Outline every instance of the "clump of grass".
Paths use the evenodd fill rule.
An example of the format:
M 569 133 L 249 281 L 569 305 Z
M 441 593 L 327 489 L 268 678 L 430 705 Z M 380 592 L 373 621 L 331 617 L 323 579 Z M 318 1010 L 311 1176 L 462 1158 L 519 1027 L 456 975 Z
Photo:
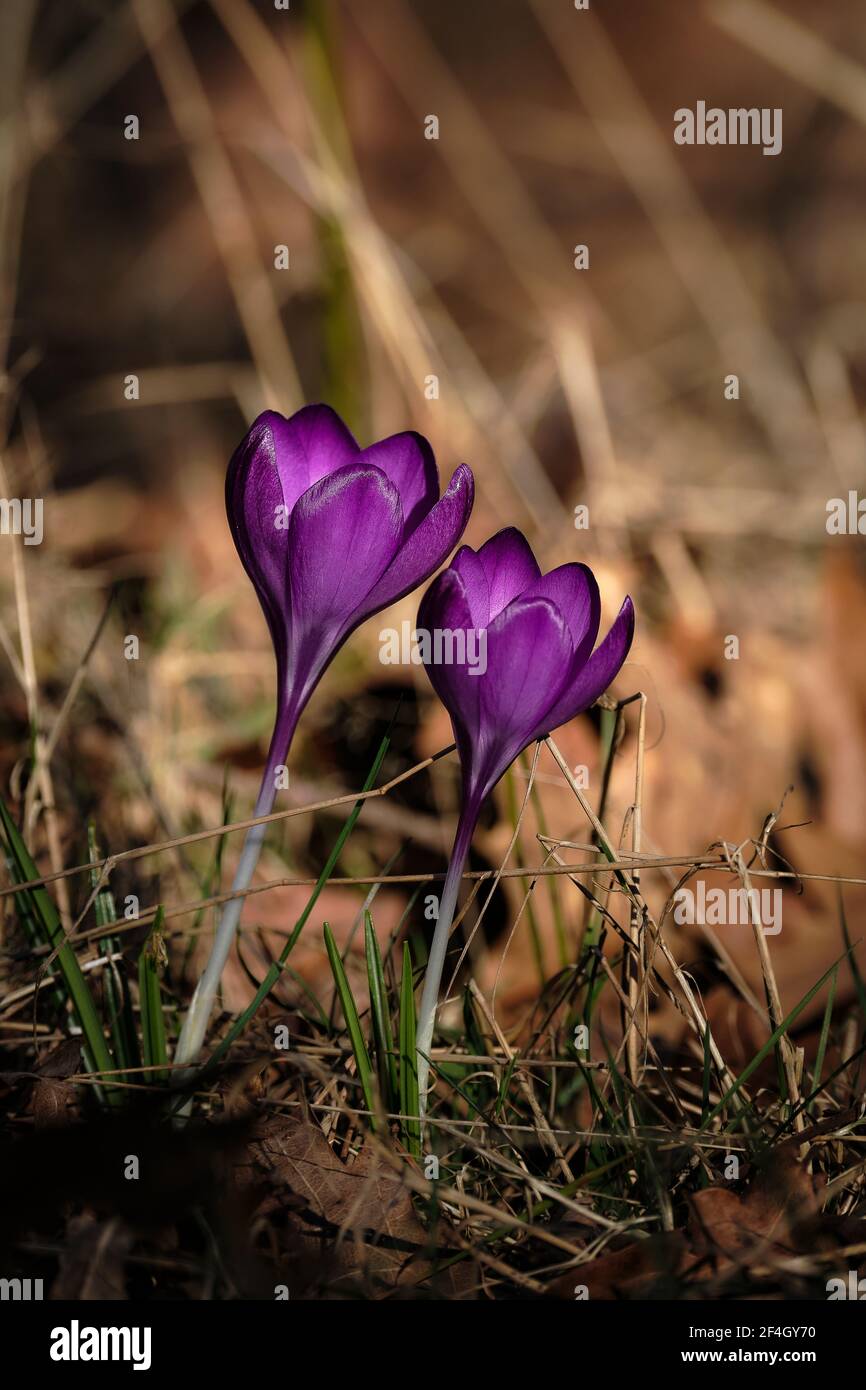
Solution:
M 329 925 L 323 935 L 340 1010 L 336 1018 L 298 989 L 297 1035 L 277 1070 L 265 1057 L 264 1099 L 276 1114 L 301 1101 L 311 1123 L 324 1125 L 337 1151 L 382 1144 L 404 1165 L 424 1210 L 446 1240 L 461 1201 L 469 1204 L 460 1225 L 462 1250 L 438 1256 L 440 1269 L 472 1264 L 501 1292 L 541 1288 L 573 1263 L 590 1261 L 594 1251 L 686 1228 L 689 1195 L 729 1181 L 732 1155 L 739 1166 L 735 1188 L 793 1142 L 802 1166 L 827 1183 L 827 1211 L 858 1211 L 861 1119 L 852 1117 L 862 1045 L 841 1056 L 844 1018 L 836 1005 L 839 968 L 853 953 L 846 922 L 841 918 L 845 952 L 769 1032 L 748 1063 L 735 1072 L 726 1066 L 703 1013 L 642 894 L 653 856 L 620 858 L 600 816 L 573 785 L 602 859 L 571 863 L 558 856 L 557 890 L 580 887 L 594 929 L 584 933 L 577 957 L 541 982 L 530 1025 L 512 1046 L 474 985 L 464 993 L 462 1017 L 441 1025 L 429 1056 L 434 1083 L 424 1121 L 420 1119 L 416 1058 L 416 978 L 408 941 L 403 939 L 399 979 L 392 958 L 395 937 L 383 957 L 370 908 L 363 910 L 367 1006 L 361 1006 Z M 166 1088 L 170 1051 L 163 995 L 165 908 L 159 907 L 138 954 L 137 1020 L 129 983 L 112 965 L 105 969 L 102 1017 L 73 943 L 65 939 L 56 910 L 7 808 L 0 803 L 0 819 L 13 880 L 20 926 L 34 945 L 46 947 L 43 1009 L 53 1009 L 62 1027 L 80 1028 L 99 1101 L 115 1107 L 141 1067 L 148 1086 Z M 198 1105 L 215 1114 L 233 1065 L 258 1052 L 252 1022 L 267 1019 L 275 984 L 288 978 L 287 961 L 374 787 L 387 750 L 390 732 L 379 746 L 365 784 L 287 941 L 249 1005 L 215 1041 L 211 1060 L 197 1079 Z M 630 932 L 619 924 L 621 902 L 647 937 L 637 957 L 637 996 L 663 990 L 690 1022 L 691 1036 L 677 1056 L 661 1060 L 648 1035 L 639 1036 L 637 1079 L 625 1063 L 625 1038 L 607 1032 L 605 994 L 620 1005 L 627 1025 L 638 1027 L 641 1014 L 624 993 L 622 963 L 634 948 Z M 772 1061 L 806 1009 L 825 986 L 829 988 L 812 1068 L 796 1096 Z M 702 1291 L 791 1293 L 791 1276 L 764 1253 L 758 1270 L 723 1271 Z M 92 828 L 89 841 L 91 900 L 110 957 L 118 944 L 114 902 L 97 868 L 99 857 Z M 541 871 L 514 870 L 537 892 Z M 736 874 L 738 865 L 721 850 L 713 860 Z M 546 826 L 538 839 L 547 856 L 554 841 Z M 575 1044 L 579 1026 L 588 1029 L 592 1045 Z M 809 1282 L 808 1260 L 798 1276 L 801 1291 Z M 659 951 L 666 957 L 666 975 L 655 964 Z

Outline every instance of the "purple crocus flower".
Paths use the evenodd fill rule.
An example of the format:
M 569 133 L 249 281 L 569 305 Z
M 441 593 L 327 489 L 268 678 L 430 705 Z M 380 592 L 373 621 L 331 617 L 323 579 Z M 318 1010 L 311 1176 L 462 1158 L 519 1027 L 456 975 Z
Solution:
M 518 754 L 530 744 L 589 708 L 610 685 L 625 661 L 635 632 L 632 600 L 627 596 L 611 629 L 594 651 L 600 620 L 600 591 L 589 567 L 571 562 L 543 575 L 524 536 L 511 527 L 490 538 L 477 552 L 464 545 L 423 597 L 416 628 L 431 635 L 426 652 L 436 652 L 435 633 L 449 633 L 451 650 L 474 654 L 473 662 L 425 661 L 431 683 L 451 715 L 462 770 L 462 806 L 427 967 L 417 1037 L 419 1089 L 424 1105 L 430 1048 L 444 960 L 462 874 L 482 802 Z M 455 647 L 453 634 L 466 633 L 462 647 Z
M 231 459 L 226 480 L 227 517 L 242 562 L 256 589 L 273 639 L 277 668 L 277 708 L 275 725 L 254 817 L 269 815 L 275 799 L 277 769 L 284 764 L 298 720 L 320 677 L 350 633 L 367 618 L 408 594 L 444 562 L 463 532 L 473 506 L 474 480 L 470 468 L 460 464 L 440 500 L 437 466 L 429 442 L 414 432 L 397 433 L 362 450 L 340 417 L 326 405 L 310 405 L 288 419 L 269 410 L 258 417 Z M 209 962 L 199 983 L 178 1043 L 176 1061 L 192 1061 L 200 1049 L 220 977 L 241 915 L 242 897 L 225 904 Z M 266 830 L 261 825 L 248 831 L 232 888 L 237 892 L 249 886 Z

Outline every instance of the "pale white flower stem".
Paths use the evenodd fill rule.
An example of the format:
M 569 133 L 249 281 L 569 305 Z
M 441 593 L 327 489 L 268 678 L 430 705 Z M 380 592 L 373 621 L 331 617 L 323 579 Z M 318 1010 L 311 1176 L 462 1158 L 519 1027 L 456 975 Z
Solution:
M 466 801 L 461 812 L 441 898 L 427 965 L 416 1034 L 417 1065 L 420 1111 L 421 1118 L 425 1115 L 429 1074 L 429 1055 L 433 1037 L 442 975 L 447 951 L 449 935 L 455 912 L 462 877 L 478 815 L 478 805 Z
M 190 1007 L 180 1033 L 174 1059 L 177 1064 L 188 1064 L 196 1061 L 203 1043 L 226 961 L 236 934 L 245 900 L 243 895 L 231 899 L 223 906 L 209 959 L 197 985 Z M 253 813 L 253 818 L 270 814 L 274 804 L 276 792 L 277 769 L 286 762 L 299 711 L 289 705 L 279 713 L 272 738 L 261 786 Z M 232 892 L 242 894 L 251 884 L 268 826 L 260 825 L 248 829 L 232 885 Z M 175 1072 L 174 1081 L 181 1082 L 187 1080 L 191 1072 Z

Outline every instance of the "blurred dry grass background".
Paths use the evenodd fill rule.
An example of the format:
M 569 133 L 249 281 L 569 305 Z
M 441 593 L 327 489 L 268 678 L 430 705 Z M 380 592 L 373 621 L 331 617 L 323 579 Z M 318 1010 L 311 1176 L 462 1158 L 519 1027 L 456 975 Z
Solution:
M 866 844 L 866 576 L 861 542 L 827 538 L 825 502 L 864 485 L 866 22 L 846 0 L 822 4 L 605 0 L 583 14 L 562 0 L 443 4 L 431 0 L 293 1 L 287 13 L 266 0 L 77 0 L 65 5 L 9 0 L 0 13 L 0 314 L 5 495 L 46 498 L 45 544 L 20 550 L 17 591 L 11 539 L 1 540 L 3 792 L 22 802 L 31 729 L 50 730 L 113 589 L 116 598 L 55 745 L 48 782 L 30 788 L 29 817 L 45 869 L 83 860 L 87 816 L 111 852 L 220 823 L 246 814 L 258 782 L 272 711 L 272 664 L 263 619 L 229 541 L 221 496 L 226 460 L 255 413 L 323 398 L 342 411 L 362 442 L 411 426 L 431 438 L 444 479 L 461 460 L 474 467 L 480 496 L 466 539 L 476 545 L 501 525 L 523 526 L 545 568 L 576 558 L 596 567 L 608 614 L 630 590 L 638 609 L 638 638 L 616 693 L 648 693 L 648 748 L 643 823 L 646 852 L 700 854 L 711 842 L 755 837 L 790 785 L 775 844 L 801 872 L 862 877 Z M 416 612 L 417 595 L 359 632 L 321 683 L 295 751 L 290 803 L 359 787 L 398 693 L 405 701 L 387 772 L 392 776 L 450 741 L 423 675 L 378 665 L 378 630 Z M 345 860 L 358 876 L 394 872 L 440 872 L 451 837 L 456 769 L 449 759 L 370 808 Z M 784 1005 L 790 1007 L 841 952 L 836 884 L 805 881 L 802 895 L 786 890 L 783 933 L 771 943 Z M 759 994 L 762 979 L 750 929 L 730 927 L 719 942 L 696 930 L 680 947 L 737 1059 L 756 1023 L 731 975 Z M 517 1025 L 537 985 L 527 931 L 518 926 L 502 966 L 503 943 L 523 894 L 514 880 L 499 887 L 474 963 L 506 1023 Z M 673 145 L 673 111 L 702 99 L 709 105 L 783 108 L 784 152 Z M 307 894 L 288 887 L 252 900 L 245 913 L 246 945 L 226 982 L 226 1007 L 237 1008 Z M 151 903 L 193 900 L 216 881 L 209 847 L 124 867 L 117 888 Z M 317 874 L 336 822 L 320 814 L 287 821 L 263 861 L 264 876 Z M 343 945 L 356 925 L 362 892 L 330 887 L 292 963 L 322 993 L 329 977 L 317 922 L 327 917 Z M 573 799 L 544 758 L 539 765 L 547 822 L 561 838 L 586 839 Z M 474 867 L 497 865 L 512 833 L 503 786 L 476 846 Z M 634 726 L 631 722 L 614 774 L 609 825 L 617 828 L 632 797 Z M 558 739 L 570 762 L 598 770 L 596 719 L 587 715 Z M 395 886 L 375 900 L 382 935 L 401 924 L 408 894 Z M 548 896 L 536 904 L 547 969 L 556 967 Z M 852 937 L 860 939 L 866 891 L 854 884 L 845 893 Z M 572 942 L 583 918 L 583 900 L 565 884 L 561 897 Z M 524 827 L 524 862 L 542 862 L 531 813 Z M 659 1009 L 657 1036 L 675 1043 L 682 1020 Z M 672 886 L 661 874 L 644 885 L 658 907 Z M 141 660 L 124 660 L 123 637 L 140 636 Z M 574 530 L 574 506 L 589 505 L 590 529 Z M 740 400 L 724 399 L 727 374 L 740 376 Z M 740 660 L 724 660 L 727 635 L 740 638 Z M 179 973 L 190 933 L 176 922 Z M 579 243 L 589 246 L 589 270 L 572 266 Z M 439 117 L 439 140 L 424 139 L 426 116 Z M 139 117 L 140 139 L 123 138 L 127 116 Z M 276 246 L 289 248 L 290 269 L 274 269 Z M 140 399 L 124 398 L 128 374 L 139 376 Z M 846 967 L 839 1002 L 854 996 Z M 238 846 L 225 846 L 224 881 Z M 425 930 L 417 904 L 408 929 Z

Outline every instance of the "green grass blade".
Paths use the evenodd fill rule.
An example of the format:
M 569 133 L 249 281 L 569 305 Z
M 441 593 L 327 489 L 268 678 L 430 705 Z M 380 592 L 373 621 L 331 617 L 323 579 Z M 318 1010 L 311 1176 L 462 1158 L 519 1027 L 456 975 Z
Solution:
M 553 919 L 560 968 L 567 968 L 570 961 L 565 920 L 560 892 L 560 886 L 557 875 L 548 875 L 546 881 Z M 548 825 L 538 782 L 532 785 L 531 798 L 537 821 L 539 833 L 544 837 L 548 838 Z M 521 756 L 520 762 L 528 774 L 531 764 L 528 756 L 525 751 Z
M 341 852 L 353 829 L 365 803 L 360 799 L 355 804 L 337 839 L 303 912 L 299 918 L 278 959 L 269 968 L 251 1003 L 237 1018 L 225 1037 L 214 1051 L 201 1074 L 212 1069 L 245 1029 L 280 978 L 285 963 L 311 913 L 320 894 L 331 875 Z M 390 745 L 391 725 L 383 738 L 363 788 L 364 793 L 372 789 Z
M 792 1127 L 793 1120 L 816 1099 L 821 1092 L 829 1092 L 829 1088 L 835 1080 L 852 1067 L 854 1062 L 859 1062 L 866 1052 L 866 1042 L 864 1042 L 848 1057 L 844 1058 L 841 1062 L 820 1085 L 801 1101 L 799 1106 L 777 1128 L 769 1141 L 772 1145 L 784 1132 Z
M 847 954 L 864 1023 L 866 1023 L 866 985 L 860 972 L 853 950 L 848 928 L 841 885 L 838 886 L 838 896 L 840 923 Z
M 105 1038 L 97 1009 L 73 948 L 66 939 L 56 906 L 44 886 L 28 890 L 28 901 L 43 941 L 56 951 L 56 958 L 78 1025 L 81 1029 L 88 1066 L 96 1072 L 112 1072 L 116 1067 Z M 9 857 L 10 874 L 20 882 L 38 879 L 40 875 L 4 802 L 0 797 L 0 821 Z M 107 1084 L 99 1090 L 110 1104 L 122 1103 L 122 1092 Z
M 407 1148 L 416 1157 L 420 1157 L 419 1101 L 416 1044 L 416 1016 L 412 962 L 408 943 L 404 943 L 399 1030 L 400 1072 L 400 1112 L 405 1118 L 403 1122 Z
M 134 1070 L 140 1066 L 141 1062 L 132 997 L 126 975 L 113 960 L 106 966 L 103 979 L 112 1049 L 116 1064 L 120 1068 Z M 97 926 L 104 927 L 117 919 L 116 905 L 110 888 L 106 886 L 98 892 L 94 902 L 94 913 Z M 95 826 L 91 821 L 88 825 L 88 855 L 93 864 L 102 858 L 96 839 Z M 110 957 L 121 949 L 119 938 L 111 936 L 103 938 L 103 947 L 106 955 Z M 100 871 L 94 867 L 90 872 L 91 887 L 95 890 L 100 880 Z
M 820 1091 L 821 1079 L 832 1018 L 837 983 L 838 967 L 834 967 L 828 994 L 814 1067 L 812 1085 L 812 1091 Z M 808 1107 L 809 1113 L 814 1113 L 816 1101 L 814 1099 Z
M 502 1116 L 518 1059 L 518 1054 L 515 1052 L 510 1059 L 503 1073 L 494 1108 L 494 1117 L 497 1121 Z
M 165 959 L 165 949 L 162 933 L 164 914 L 161 906 L 157 912 L 139 957 L 139 990 L 144 1066 L 160 1069 L 146 1072 L 147 1084 L 164 1084 L 168 1076 L 167 1066 L 168 1062 L 160 980 L 161 969 Z
M 725 1107 L 729 1101 L 734 1096 L 757 1069 L 765 1058 L 774 1048 L 791 1023 L 795 1020 L 843 960 L 844 956 L 834 963 L 781 1022 L 755 1056 L 703 1121 L 698 1132 L 702 1132 Z
M 628 1108 L 629 1089 L 625 1078 L 618 1067 L 615 1056 L 605 1036 L 601 1036 L 608 1064 L 608 1074 L 612 1091 L 618 1107 L 619 1115 L 625 1117 Z M 625 1131 L 625 1124 L 618 1120 L 617 1127 Z M 606 1106 L 606 1112 L 609 1116 L 613 1112 Z
M 36 916 L 30 896 L 29 890 L 23 889 L 13 895 L 16 914 L 24 936 L 29 945 L 34 949 L 45 947 L 45 933 Z M 62 980 L 53 965 L 44 969 L 41 978 L 40 997 L 50 999 L 52 1007 L 60 1019 L 66 1017 L 68 997 Z M 7 852 L 7 865 L 10 869 L 11 877 L 14 867 L 13 861 Z M 18 876 L 16 870 L 14 876 Z
M 541 990 L 545 987 L 546 975 L 542 940 L 535 909 L 534 897 L 530 891 L 532 881 L 527 877 L 521 877 L 519 881 L 522 891 L 526 896 L 526 913 L 533 955 Z M 509 820 L 512 830 L 516 832 L 514 847 L 518 863 L 524 862 L 522 837 L 518 825 L 520 812 L 518 802 L 515 769 L 513 765 L 507 772 L 504 780 Z
M 94 901 L 94 913 L 97 925 L 102 928 L 116 919 L 115 904 L 111 890 L 107 885 L 98 892 Z M 94 864 L 101 860 L 102 856 L 97 845 L 95 827 L 91 820 L 87 828 L 88 851 L 90 862 Z M 100 880 L 100 871 L 95 867 L 90 870 L 91 887 L 95 890 Z
M 702 1120 L 706 1118 L 710 1108 L 709 1103 L 712 1069 L 711 1030 L 709 1020 L 704 1031 L 703 1042 L 702 1104 Z
M 377 1099 L 371 1062 L 361 1027 L 358 1012 L 342 960 L 328 922 L 323 925 L 325 943 L 338 994 L 349 1034 L 366 1108 L 375 1116 L 377 1108 Z M 375 1118 L 371 1118 L 371 1127 L 376 1128 Z
M 600 709 L 600 764 L 602 772 L 602 781 L 597 812 L 598 819 L 603 822 L 604 818 L 615 749 L 615 738 L 619 716 L 619 711 L 605 708 Z M 603 921 L 602 915 L 597 908 L 591 907 L 581 942 L 582 951 L 597 944 Z
M 378 1065 L 379 1082 L 386 1110 L 393 1111 L 399 1103 L 399 1089 L 390 1012 L 388 1005 L 388 994 L 379 946 L 370 912 L 365 910 L 365 949 L 373 1031 Z

